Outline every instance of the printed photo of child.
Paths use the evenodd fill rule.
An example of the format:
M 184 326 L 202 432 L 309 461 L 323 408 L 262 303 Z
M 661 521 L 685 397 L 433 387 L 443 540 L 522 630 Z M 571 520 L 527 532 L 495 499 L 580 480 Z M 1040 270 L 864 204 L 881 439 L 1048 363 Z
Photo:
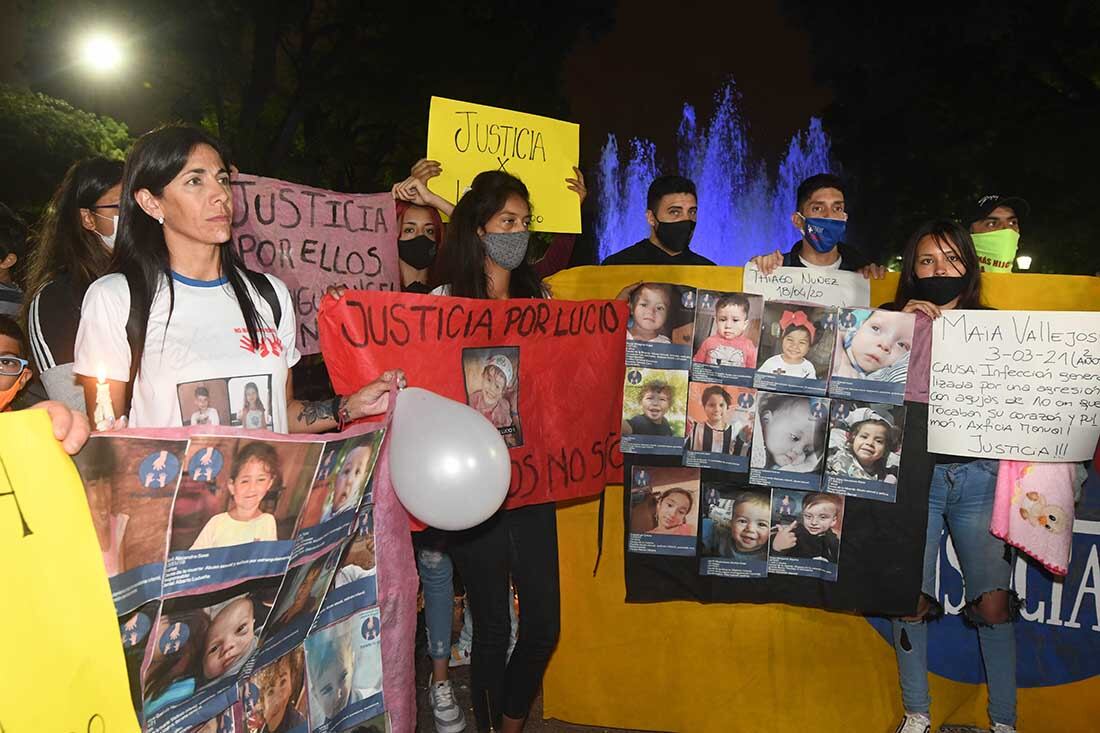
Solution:
M 302 630 L 303 639 L 309 623 L 313 620 L 330 585 L 344 548 L 339 546 L 329 552 L 290 568 L 286 574 L 273 608 L 270 621 L 265 629 L 264 640 L 265 644 L 278 636 L 280 631 L 299 620 L 304 620 L 308 623 Z
M 743 367 L 749 369 L 756 369 L 762 307 L 762 296 L 733 292 L 727 293 L 707 291 L 700 291 L 702 297 L 696 314 L 694 363 L 718 366 Z
M 752 410 L 741 407 L 747 402 L 739 397 L 748 396 L 748 408 L 754 404 L 755 390 L 692 382 L 689 388 L 686 451 L 715 453 L 738 456 L 747 456 L 751 442 L 754 414 Z
M 820 487 L 820 476 L 825 456 L 825 436 L 829 413 L 828 399 L 764 392 L 758 392 L 757 421 L 752 447 L 750 480 L 757 485 L 816 489 Z
M 844 503 L 844 497 L 823 493 L 789 492 L 796 503 L 796 518 L 789 522 L 779 511 L 779 507 L 773 504 L 772 515 L 774 533 L 771 542 L 771 560 L 768 571 L 783 574 L 813 575 L 835 580 L 840 551 Z M 814 560 L 813 564 L 802 563 L 776 562 L 777 559 Z
M 915 328 L 915 314 L 862 308 L 847 308 L 839 310 L 837 335 L 829 394 L 868 401 L 888 401 L 894 404 L 902 404 Z
M 704 526 L 700 574 L 732 578 L 763 577 L 767 575 L 768 548 L 771 535 L 771 499 L 769 490 L 747 489 L 727 484 L 705 484 L 716 487 L 715 492 L 705 501 L 704 510 L 707 516 L 703 521 Z
M 229 389 L 226 379 L 211 379 L 177 384 L 177 393 L 183 426 L 214 426 L 230 424 L 230 408 Z
M 629 319 L 626 340 L 662 344 L 671 344 L 671 329 L 668 318 L 672 307 L 672 290 L 667 284 L 657 283 L 642 283 L 630 294 L 629 305 Z
M 218 410 L 210 406 L 210 396 L 209 391 L 205 386 L 195 387 L 194 394 L 194 398 L 196 409 L 191 415 L 190 420 L 190 425 L 220 425 L 221 421 Z
M 244 444 L 234 457 L 229 473 L 228 488 L 232 501 L 229 509 L 210 518 L 190 548 L 196 550 L 218 547 L 224 547 L 258 541 L 272 541 L 278 539 L 275 516 L 261 509 L 261 504 L 270 490 L 282 488 L 282 476 L 279 456 L 270 444 L 258 441 Z
M 809 394 L 824 394 L 829 375 L 835 336 L 835 312 L 831 309 L 775 301 L 765 303 L 761 339 L 761 353 L 767 357 L 759 366 L 754 386 L 764 389 L 778 389 Z
M 270 375 L 265 375 L 233 377 L 227 380 L 231 424 L 249 429 L 270 429 L 272 425 L 272 417 L 270 413 L 271 400 Z
M 370 641 L 363 639 L 362 630 L 369 617 L 373 617 L 376 624 L 379 620 L 377 607 L 359 612 L 336 624 L 313 632 L 305 641 L 305 650 L 310 701 L 309 712 L 311 730 L 327 723 L 329 730 L 342 730 L 378 714 L 382 707 L 381 646 L 376 638 Z
M 891 502 L 896 501 L 896 488 L 901 459 L 901 449 L 904 426 L 905 406 L 857 402 L 834 399 L 832 403 L 828 456 L 825 470 L 826 488 L 833 493 Z
M 522 432 L 520 422 L 519 389 L 519 347 L 495 347 L 484 349 L 463 349 L 463 366 L 467 404 L 479 412 L 497 428 L 509 447 L 522 446 Z
M 381 437 L 381 430 L 367 436 L 348 440 L 345 444 L 338 459 L 338 466 L 331 482 L 332 490 L 326 498 L 321 518 L 322 522 L 342 513 L 357 509 L 371 478 L 377 457 L 377 445 Z
M 631 534 L 630 545 L 632 551 L 660 554 L 694 555 L 699 513 L 699 473 L 697 469 L 674 467 L 649 467 L 639 471 L 637 466 L 632 473 L 631 494 Z
M 682 451 L 686 422 L 687 374 L 681 371 L 627 368 L 624 390 L 622 435 L 624 435 L 623 452 L 676 454 Z
M 257 701 L 246 720 L 248 733 L 288 733 L 306 724 L 306 717 L 303 713 L 306 706 L 304 691 L 305 687 L 305 661 L 304 650 L 300 647 L 252 674 L 248 681 L 256 688 Z

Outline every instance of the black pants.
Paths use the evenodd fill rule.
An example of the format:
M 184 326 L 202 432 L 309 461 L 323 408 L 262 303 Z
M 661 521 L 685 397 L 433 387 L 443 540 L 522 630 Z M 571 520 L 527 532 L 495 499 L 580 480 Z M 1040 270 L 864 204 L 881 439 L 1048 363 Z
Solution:
M 449 544 L 452 557 L 464 579 L 473 622 L 471 673 L 472 700 L 478 727 L 486 731 L 491 725 L 499 730 L 502 714 L 512 718 L 525 718 L 537 693 L 550 656 L 558 641 L 560 629 L 560 594 L 555 505 L 551 503 L 501 511 L 475 529 L 451 534 Z M 506 657 L 510 634 L 509 576 L 516 586 L 520 603 L 518 640 L 509 662 Z

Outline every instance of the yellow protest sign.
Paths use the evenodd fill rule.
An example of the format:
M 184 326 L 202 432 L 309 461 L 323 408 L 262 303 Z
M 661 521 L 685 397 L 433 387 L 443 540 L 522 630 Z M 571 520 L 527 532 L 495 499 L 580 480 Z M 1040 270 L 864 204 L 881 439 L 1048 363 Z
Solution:
M 535 115 L 432 96 L 429 115 L 427 157 L 442 163 L 443 173 L 429 182 L 431 191 L 455 203 L 478 173 L 488 170 L 504 170 L 520 178 L 529 187 L 533 205 L 531 229 L 559 233 L 581 233 L 580 208 L 577 194 L 566 187 L 565 179 L 574 177 L 573 167 L 579 162 L 579 125 Z
M 0 729 L 5 733 L 74 732 L 121 733 L 139 730 L 130 697 L 119 631 L 107 577 L 80 478 L 71 460 L 54 440 L 47 414 L 39 409 L 0 415 L 0 584 L 5 598 L 0 605 L 0 644 L 4 660 L 0 667 Z

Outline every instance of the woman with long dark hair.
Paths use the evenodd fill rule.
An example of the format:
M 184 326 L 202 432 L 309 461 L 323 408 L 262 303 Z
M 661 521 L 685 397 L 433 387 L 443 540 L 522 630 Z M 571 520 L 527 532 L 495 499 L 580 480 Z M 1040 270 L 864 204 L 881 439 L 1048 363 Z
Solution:
M 34 230 L 33 243 L 26 270 L 26 292 L 28 296 L 23 312 L 33 359 L 38 373 L 51 399 L 60 401 L 81 412 L 85 411 L 83 390 L 73 376 L 74 350 L 82 300 L 89 284 L 107 272 L 117 231 L 123 163 L 119 161 L 97 157 L 78 161 L 69 168 Z
M 294 400 L 290 369 L 299 359 L 293 305 L 287 287 L 277 278 L 247 271 L 231 238 L 232 205 L 227 154 L 217 140 L 194 127 L 170 126 L 146 134 L 135 143 L 126 162 L 111 272 L 88 287 L 76 342 L 75 372 L 82 377 L 89 414 L 94 415 L 97 378 L 107 381 L 114 415 L 128 414 L 130 425 L 142 427 L 182 426 L 181 392 L 192 382 L 246 377 L 258 386 L 259 398 L 268 408 L 272 429 L 277 432 L 321 432 L 387 408 L 390 382 L 401 379 L 400 372 L 388 372 L 353 395 L 315 403 Z
M 993 733 L 1013 733 L 1016 714 L 1015 639 L 1012 621 L 1016 599 L 1010 590 L 1011 554 L 1004 543 L 989 532 L 999 461 L 927 453 L 928 400 L 932 320 L 953 309 L 983 309 L 979 262 L 970 234 L 954 221 L 936 220 L 925 223 L 910 238 L 903 253 L 902 272 L 894 301 L 884 307 L 917 314 L 906 394 L 905 470 L 900 477 L 899 493 L 908 490 L 929 496 L 926 543 L 923 556 L 922 590 L 914 616 L 893 620 L 893 634 L 905 713 L 896 733 L 929 733 L 931 725 L 927 657 L 927 619 L 939 611 L 936 595 L 936 569 L 941 537 L 945 527 L 950 534 L 960 561 L 966 595 L 965 614 L 977 627 L 989 691 L 989 711 Z
M 477 528 L 448 534 L 448 547 L 463 577 L 473 618 L 472 700 L 479 729 L 493 728 L 511 733 L 522 729 L 560 630 L 560 598 L 555 505 L 549 503 L 501 510 Z M 436 294 L 485 299 L 546 298 L 550 293 L 527 260 L 531 208 L 529 192 L 520 179 L 501 171 L 479 173 L 453 211 L 443 254 L 451 282 L 434 290 Z M 518 640 L 509 659 L 507 654 L 510 632 L 511 577 L 521 602 Z

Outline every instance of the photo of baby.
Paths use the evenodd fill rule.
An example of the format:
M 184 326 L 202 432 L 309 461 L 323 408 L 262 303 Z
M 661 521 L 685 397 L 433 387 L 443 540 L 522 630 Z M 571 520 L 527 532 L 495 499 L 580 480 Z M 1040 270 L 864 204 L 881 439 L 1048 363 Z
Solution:
M 676 455 L 682 451 L 686 424 L 686 405 L 688 386 L 687 374 L 683 371 L 673 370 L 628 368 L 626 372 L 623 403 L 622 452 Z
M 249 429 L 270 429 L 272 425 L 272 417 L 270 413 L 271 400 L 270 375 L 256 375 L 254 376 L 235 377 L 227 380 L 231 424 Z
M 844 308 L 839 311 L 838 327 L 829 394 L 854 399 L 902 404 L 915 328 L 915 314 L 862 308 Z
M 753 369 L 756 370 L 763 303 L 761 296 L 734 292 L 700 291 L 694 333 L 694 355 L 692 361 L 692 378 L 701 381 L 751 386 Z
M 699 382 L 691 382 L 689 386 L 685 446 L 685 465 L 747 473 L 749 449 L 751 444 L 755 412 L 752 408 L 755 404 L 756 390 L 749 388 L 730 387 Z
M 630 492 L 631 520 L 630 551 L 656 554 L 694 555 L 698 527 L 700 478 L 698 469 L 678 467 L 634 467 Z
M 895 499 L 900 464 L 905 412 L 905 406 L 833 399 L 830 422 L 829 445 L 825 471 L 825 487 L 828 492 L 894 503 Z
M 256 688 L 253 693 L 256 698 L 246 713 L 245 722 L 248 733 L 289 733 L 306 724 L 305 667 L 304 649 L 300 647 L 251 674 L 248 680 L 248 686 Z
M 229 390 L 226 379 L 212 379 L 178 384 L 177 391 L 183 426 L 217 426 L 230 424 L 230 405 Z
M 655 283 L 647 282 L 639 285 L 630 293 L 627 332 L 626 362 L 628 366 L 670 369 L 677 368 L 686 369 L 690 361 L 695 319 L 696 293 L 694 288 L 666 283 Z
M 825 455 L 825 437 L 829 414 L 829 400 L 798 395 L 758 392 L 756 428 L 752 445 L 750 481 L 756 485 L 808 489 L 820 489 L 821 472 Z
M 776 390 L 824 396 L 829 375 L 835 338 L 836 314 L 835 309 L 774 301 L 764 305 L 761 341 L 761 356 L 766 357 L 759 366 L 753 384 L 760 389 Z
M 769 540 L 771 535 L 771 491 L 760 489 L 748 489 L 730 484 L 708 484 L 704 485 L 704 501 L 701 539 L 703 548 L 700 569 L 701 574 L 737 578 L 766 576 Z
M 830 580 L 836 580 L 840 551 L 845 497 L 826 493 L 792 492 L 773 492 L 772 516 L 773 532 L 768 569 L 769 573 L 810 576 Z M 776 501 L 780 495 L 791 503 L 786 508 Z M 783 510 L 793 511 L 793 518 Z
M 517 447 L 523 444 L 520 418 L 519 389 L 519 368 L 520 358 L 519 347 L 492 347 L 494 348 L 463 349 L 463 367 L 467 404 L 477 410 L 497 428 L 509 447 Z
M 305 641 L 305 651 L 310 702 L 309 713 L 311 730 L 326 724 L 329 730 L 343 730 L 378 714 L 382 708 L 382 686 L 381 647 L 378 636 L 368 641 L 363 637 L 362 630 L 370 617 L 376 624 L 380 621 L 378 608 L 370 608 L 359 612 L 331 626 L 314 631 Z
M 358 508 L 368 490 L 379 452 L 379 448 L 384 431 L 379 430 L 364 436 L 346 440 L 338 456 L 335 472 L 331 480 L 332 487 L 330 492 L 326 497 L 321 516 L 322 523 L 333 517 Z

